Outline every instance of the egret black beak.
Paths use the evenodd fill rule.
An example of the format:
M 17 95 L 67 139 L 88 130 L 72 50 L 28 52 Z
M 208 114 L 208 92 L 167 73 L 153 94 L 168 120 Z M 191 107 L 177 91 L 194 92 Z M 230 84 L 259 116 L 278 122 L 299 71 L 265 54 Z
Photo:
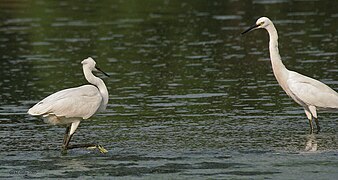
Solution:
M 97 67 L 95 67 L 96 69 L 108 77 L 110 77 L 110 76 L 99 68 Z
M 248 28 L 248 29 L 241 33 L 242 36 L 244 34 L 251 31 L 252 30 L 253 30 L 259 26 L 259 25 L 256 24 L 252 26 Z

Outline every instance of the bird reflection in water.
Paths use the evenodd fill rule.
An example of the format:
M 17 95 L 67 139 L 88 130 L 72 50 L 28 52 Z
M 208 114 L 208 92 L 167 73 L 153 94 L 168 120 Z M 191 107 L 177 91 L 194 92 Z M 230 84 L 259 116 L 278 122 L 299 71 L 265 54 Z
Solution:
M 306 141 L 305 148 L 304 150 L 308 152 L 313 152 L 317 151 L 318 147 L 317 141 L 315 136 L 314 134 L 310 134 L 306 136 Z

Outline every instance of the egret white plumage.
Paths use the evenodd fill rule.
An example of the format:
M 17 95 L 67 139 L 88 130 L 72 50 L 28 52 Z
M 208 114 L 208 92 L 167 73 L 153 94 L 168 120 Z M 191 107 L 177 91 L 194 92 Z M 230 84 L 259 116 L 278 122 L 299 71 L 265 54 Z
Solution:
M 317 80 L 287 69 L 282 62 L 279 52 L 278 45 L 278 36 L 277 31 L 274 25 L 270 19 L 266 17 L 262 17 L 257 20 L 255 24 L 243 32 L 241 33 L 244 34 L 253 30 L 262 28 L 267 30 L 270 39 L 269 44 L 270 57 L 272 65 L 273 73 L 279 84 L 286 93 L 288 95 L 296 102 L 303 107 L 310 124 L 310 133 L 313 133 L 314 128 L 312 122 L 314 118 L 317 128 L 317 132 L 319 132 L 320 128 L 317 115 L 317 109 L 330 110 L 338 110 L 338 93 L 323 83 Z
M 82 120 L 86 120 L 92 116 L 96 113 L 105 110 L 108 102 L 108 91 L 103 80 L 93 75 L 92 71 L 99 71 L 108 76 L 110 76 L 104 72 L 97 67 L 95 61 L 90 57 L 81 62 L 83 68 L 83 72 L 86 79 L 91 85 L 85 85 L 78 87 L 66 89 L 57 92 L 48 96 L 28 110 L 28 114 L 35 116 L 42 115 L 46 122 L 55 125 L 65 125 L 67 126 L 62 146 L 63 150 L 80 147 L 84 147 L 97 146 L 102 153 L 106 151 L 100 146 L 93 144 L 88 144 L 76 145 L 70 146 L 69 143 L 74 133 Z

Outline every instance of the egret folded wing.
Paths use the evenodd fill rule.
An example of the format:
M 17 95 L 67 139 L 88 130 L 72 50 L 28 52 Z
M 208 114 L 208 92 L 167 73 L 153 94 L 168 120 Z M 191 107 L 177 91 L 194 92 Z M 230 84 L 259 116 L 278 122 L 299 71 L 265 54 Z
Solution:
M 303 102 L 308 105 L 312 105 L 321 108 L 338 108 L 338 93 L 333 90 L 329 87 L 323 83 L 317 80 L 304 76 L 301 75 L 297 73 L 297 75 L 292 76 L 296 78 L 290 78 L 287 82 L 288 85 L 291 91 L 296 97 L 297 99 L 302 101 Z
M 93 115 L 97 111 L 101 104 L 102 97 L 99 91 L 95 86 L 91 85 L 86 85 L 75 88 L 72 88 L 59 91 L 47 97 L 35 105 L 27 112 L 32 115 L 42 115 L 53 114 L 59 117 L 64 117 L 68 118 L 73 117 L 80 117 L 84 119 L 87 119 Z

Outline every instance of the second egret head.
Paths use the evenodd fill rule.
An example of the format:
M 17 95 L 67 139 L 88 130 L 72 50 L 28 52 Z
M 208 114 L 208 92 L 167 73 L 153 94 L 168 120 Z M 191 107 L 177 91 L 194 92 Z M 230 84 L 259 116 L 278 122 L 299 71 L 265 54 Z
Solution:
M 270 19 L 266 17 L 262 17 L 258 19 L 254 25 L 248 28 L 248 29 L 241 33 L 242 35 L 253 30 L 262 28 L 266 28 L 270 25 L 272 24 Z

